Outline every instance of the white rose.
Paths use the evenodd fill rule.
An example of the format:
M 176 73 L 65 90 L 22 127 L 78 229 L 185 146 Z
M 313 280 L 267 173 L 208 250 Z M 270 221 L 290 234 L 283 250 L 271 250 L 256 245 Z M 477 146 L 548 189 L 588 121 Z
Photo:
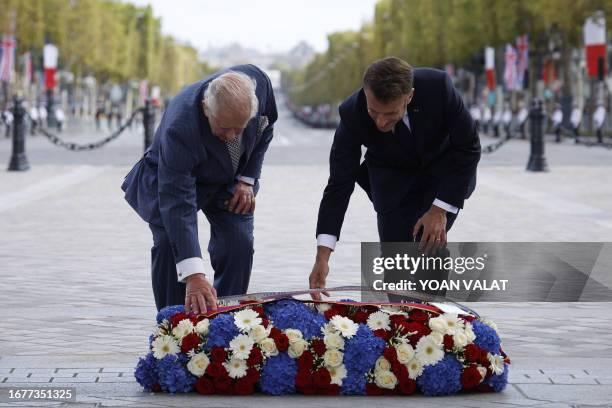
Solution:
M 327 348 L 340 350 L 344 348 L 344 340 L 339 334 L 335 333 L 327 334 L 324 338 L 324 342 L 327 347 Z
M 394 389 L 398 382 L 397 377 L 390 371 L 380 371 L 375 374 L 375 383 L 381 388 L 390 389 Z
M 267 329 L 262 325 L 255 325 L 249 334 L 254 341 L 258 343 L 259 343 L 268 337 L 269 333 L 269 330 Z
M 429 327 L 435 332 L 441 333 L 443 334 L 445 333 L 447 329 L 447 325 L 443 318 L 439 316 L 440 317 L 432 318 L 429 321 Z
M 332 367 L 336 367 L 342 364 L 343 358 L 343 353 L 337 350 L 333 349 L 326 351 L 323 356 L 324 361 L 326 366 Z
M 454 346 L 461 349 L 465 347 L 468 343 L 468 336 L 463 332 L 458 332 L 460 333 L 456 333 L 453 337 L 454 342 Z
M 209 358 L 203 353 L 198 353 L 193 356 L 188 363 L 187 367 L 190 372 L 197 377 L 201 377 L 205 372 L 210 362 Z
M 410 344 L 403 343 L 397 346 L 396 347 L 396 352 L 398 361 L 403 364 L 407 364 L 414 356 L 415 355 L 415 351 L 414 350 Z
M 278 355 L 278 351 L 275 344 L 274 340 L 270 338 L 267 338 L 262 341 L 258 344 L 266 356 L 274 356 Z
M 196 324 L 195 330 L 196 332 L 201 335 L 207 335 L 209 331 L 209 319 L 204 319 L 200 321 Z
M 288 337 L 289 343 L 291 343 L 297 340 L 299 340 L 303 339 L 303 335 L 302 334 L 299 330 L 293 329 L 286 329 L 284 332 L 287 337 Z
M 385 358 L 381 356 L 377 359 L 375 367 L 375 371 L 390 371 L 391 367 L 391 365 L 389 361 Z
M 288 350 L 288 352 L 289 356 L 293 358 L 297 358 L 301 356 L 305 349 L 308 344 L 305 340 L 301 339 L 294 339 L 292 343 L 291 341 Z
M 194 328 L 193 324 L 192 323 L 189 319 L 182 319 L 178 324 L 172 331 L 172 333 L 177 340 L 180 340 L 184 337 L 193 332 Z

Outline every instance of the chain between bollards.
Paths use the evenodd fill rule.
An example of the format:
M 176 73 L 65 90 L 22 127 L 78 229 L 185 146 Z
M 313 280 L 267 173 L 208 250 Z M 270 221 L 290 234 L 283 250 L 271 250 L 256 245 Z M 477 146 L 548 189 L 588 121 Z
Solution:
M 8 171 L 26 171 L 30 168 L 25 151 L 25 120 L 26 112 L 23 106 L 23 100 L 16 95 L 13 100 L 13 114 L 14 118 L 13 125 L 13 129 L 12 152 L 8 168 Z
M 542 172 L 550 171 L 549 170 L 545 155 L 544 144 L 544 136 L 543 132 L 544 126 L 544 115 L 542 103 L 541 99 L 534 99 L 529 116 L 530 126 L 531 148 L 529 160 L 527 166 L 527 171 Z

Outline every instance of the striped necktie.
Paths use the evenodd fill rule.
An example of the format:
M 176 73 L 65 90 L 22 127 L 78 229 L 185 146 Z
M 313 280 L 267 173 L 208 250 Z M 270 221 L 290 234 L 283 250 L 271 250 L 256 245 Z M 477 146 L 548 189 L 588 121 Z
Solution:
M 242 133 L 230 141 L 226 141 L 225 143 L 229 153 L 231 159 L 234 175 L 237 171 L 241 156 L 244 152 L 244 147 L 242 143 Z

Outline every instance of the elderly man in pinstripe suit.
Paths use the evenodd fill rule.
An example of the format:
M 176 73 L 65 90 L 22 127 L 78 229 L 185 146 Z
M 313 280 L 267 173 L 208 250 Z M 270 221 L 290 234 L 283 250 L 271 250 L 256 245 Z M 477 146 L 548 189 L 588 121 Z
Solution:
M 127 201 L 148 224 L 153 234 L 152 261 L 152 285 L 158 310 L 168 305 L 184 303 L 187 310 L 197 313 L 216 308 L 217 296 L 243 294 L 247 292 L 253 259 L 253 216 L 263 160 L 273 134 L 273 124 L 277 118 L 276 104 L 270 80 L 264 72 L 252 65 L 240 65 L 216 73 L 183 89 L 172 99 L 162 118 L 153 143 L 142 158 L 127 175 L 122 186 Z M 208 249 L 214 273 L 214 287 L 206 279 L 198 237 L 197 213 L 201 208 L 211 227 Z

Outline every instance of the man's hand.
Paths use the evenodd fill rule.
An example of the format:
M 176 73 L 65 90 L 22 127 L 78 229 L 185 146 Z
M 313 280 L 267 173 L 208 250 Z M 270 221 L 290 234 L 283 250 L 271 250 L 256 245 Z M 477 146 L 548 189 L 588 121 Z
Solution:
M 253 187 L 249 184 L 242 181 L 238 181 L 235 187 L 234 195 L 228 203 L 228 210 L 237 214 L 246 214 L 251 213 L 255 211 L 255 197 L 253 191 Z
M 203 273 L 197 273 L 187 277 L 187 282 L 185 302 L 185 309 L 186 313 L 193 312 L 196 314 L 205 313 L 209 310 L 216 310 L 217 306 L 217 294 L 215 289 L 206 279 Z
M 445 210 L 432 204 L 430 209 L 419 219 L 415 225 L 413 232 L 413 236 L 415 238 L 422 226 L 423 230 L 420 242 L 419 249 L 423 250 L 427 253 L 436 251 L 446 243 L 446 223 L 447 223 Z
M 316 260 L 309 278 L 309 287 L 312 289 L 325 288 L 326 280 L 329 270 L 328 262 L 331 253 L 331 249 L 323 246 L 318 246 Z M 326 296 L 330 296 L 328 292 L 317 292 L 319 293 L 312 293 L 311 296 L 314 300 L 321 301 L 321 293 L 322 293 Z

